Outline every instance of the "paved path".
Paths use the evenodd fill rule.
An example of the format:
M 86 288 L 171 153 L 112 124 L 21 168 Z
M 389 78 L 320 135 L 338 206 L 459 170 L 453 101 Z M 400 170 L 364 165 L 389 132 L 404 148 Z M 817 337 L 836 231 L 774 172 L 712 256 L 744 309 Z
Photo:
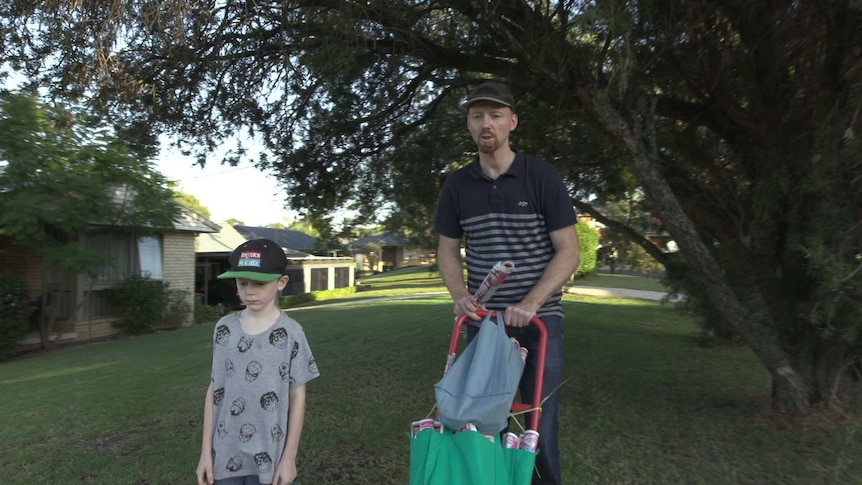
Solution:
M 324 303 L 316 305 L 311 305 L 299 307 L 288 308 L 287 310 L 294 311 L 315 308 L 320 308 L 368 303 L 373 303 L 381 301 L 411 299 L 435 296 L 448 295 L 448 292 L 428 292 L 426 293 L 419 293 L 404 295 L 381 297 L 353 300 L 341 302 L 328 303 Z
M 625 289 L 617 288 L 607 288 L 587 286 L 571 286 L 564 290 L 568 293 L 606 297 L 618 297 L 642 299 L 653 300 L 662 300 L 667 297 L 667 293 L 654 291 Z M 678 297 L 670 301 L 679 301 L 682 299 Z
M 624 289 L 616 288 L 606 288 L 586 286 L 572 286 L 564 290 L 568 293 L 605 297 L 614 297 L 631 298 L 651 300 L 661 300 L 665 298 L 668 293 L 653 291 Z M 320 308 L 360 304 L 391 300 L 402 300 L 444 295 L 449 294 L 446 292 L 428 292 L 422 293 L 385 297 L 381 297 L 330 303 L 324 303 L 299 307 L 289 308 L 288 311 L 295 311 L 313 308 Z M 670 301 L 678 301 L 682 298 L 677 298 Z

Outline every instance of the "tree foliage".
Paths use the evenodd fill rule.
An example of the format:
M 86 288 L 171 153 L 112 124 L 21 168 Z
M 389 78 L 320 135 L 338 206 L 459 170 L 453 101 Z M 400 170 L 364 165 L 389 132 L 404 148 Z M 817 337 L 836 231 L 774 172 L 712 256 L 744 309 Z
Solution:
M 309 235 L 313 237 L 320 237 L 320 232 L 316 229 L 311 220 L 307 218 L 299 219 L 293 221 L 289 221 L 288 225 L 283 228 L 299 231 Z
M 0 94 L 0 161 L 5 162 L 0 171 L 0 228 L 20 244 L 35 249 L 41 256 L 45 275 L 57 273 L 65 286 L 73 276 L 84 273 L 94 278 L 101 267 L 112 264 L 111 255 L 88 246 L 81 238 L 88 226 L 98 225 L 142 236 L 171 228 L 178 209 L 162 176 L 146 161 L 129 152 L 113 133 L 84 112 L 61 106 L 52 107 L 41 103 L 35 96 L 19 93 Z M 48 345 L 56 314 L 43 314 L 39 329 L 43 345 Z M 42 308 L 47 308 L 47 290 L 43 294 Z
M 605 197 L 600 208 L 586 207 L 586 211 L 595 214 L 598 209 L 602 212 L 595 217 L 605 226 L 601 232 L 601 258 L 615 268 L 616 264 L 622 262 L 629 262 L 633 260 L 632 255 L 639 248 L 658 262 L 667 260 L 667 256 L 662 253 L 662 249 L 653 244 L 646 236 L 648 232 L 658 229 L 655 225 L 657 219 L 652 217 L 648 202 L 641 192 L 633 188 L 622 193 Z
M 589 226 L 584 221 L 580 221 L 575 227 L 577 232 L 580 255 L 580 262 L 578 267 L 575 272 L 574 276 L 586 276 L 595 273 L 597 260 L 597 253 L 599 245 L 600 234 L 598 230 Z
M 664 270 L 663 265 L 657 261 L 640 246 L 634 246 L 627 258 L 628 265 L 631 269 L 642 273 L 649 277 Z
M 859 117 L 862 106 L 862 22 L 859 1 L 824 2 L 719 0 L 534 2 L 526 0 L 476 1 L 322 0 L 196 2 L 62 1 L 30 2 L 11 0 L 1 11 L 4 55 L 10 66 L 63 92 L 80 95 L 130 120 L 145 118 L 153 129 L 170 131 L 199 156 L 245 129 L 265 147 L 257 163 L 278 171 L 294 208 L 319 213 L 356 201 L 367 214 L 398 207 L 400 223 L 428 231 L 434 200 L 447 171 L 469 160 L 472 150 L 458 102 L 480 80 L 491 76 L 509 82 L 519 101 L 515 146 L 553 160 L 567 180 L 578 208 L 605 223 L 593 203 L 638 187 L 681 249 L 676 258 L 641 245 L 672 272 L 686 291 L 742 335 L 772 375 L 775 406 L 784 411 L 806 415 L 819 402 L 843 409 L 860 375 L 862 290 Z M 248 152 L 240 142 L 227 160 Z
M 174 200 L 178 203 L 206 218 L 211 220 L 211 214 L 209 209 L 201 203 L 201 201 L 194 195 L 178 191 L 172 186 Z
M 224 223 L 231 226 L 240 225 L 244 225 L 246 224 L 242 221 L 234 218 L 230 218 L 223 222 Z

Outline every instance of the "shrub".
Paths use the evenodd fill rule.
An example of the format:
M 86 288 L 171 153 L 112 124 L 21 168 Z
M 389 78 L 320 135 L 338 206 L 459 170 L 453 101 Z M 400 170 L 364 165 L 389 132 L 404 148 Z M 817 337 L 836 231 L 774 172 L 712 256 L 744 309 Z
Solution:
M 121 319 L 113 323 L 115 327 L 120 328 L 133 335 L 139 335 L 150 331 L 162 322 L 164 311 L 167 305 L 167 289 L 170 284 L 137 275 L 133 275 L 126 278 L 122 286 L 111 294 L 113 301 L 119 305 L 121 310 Z
M 280 303 L 280 308 L 287 308 L 304 303 L 313 301 L 317 300 L 317 296 L 312 292 L 304 293 L 286 296 L 281 298 Z
M 585 276 L 594 273 L 596 269 L 597 254 L 600 236 L 599 231 L 590 227 L 584 223 L 580 222 L 574 226 L 577 231 L 580 255 L 580 263 L 575 273 L 575 276 Z
M 329 290 L 322 290 L 287 296 L 283 297 L 280 301 L 281 308 L 288 308 L 303 303 L 320 300 L 325 300 L 330 298 L 352 294 L 356 293 L 357 289 L 356 287 L 347 287 L 345 288 L 341 288 Z
M 165 283 L 165 302 L 163 316 L 163 320 L 164 324 L 175 328 L 183 325 L 186 321 L 192 309 L 188 299 L 189 293 L 187 290 L 173 289 L 168 289 Z
M 16 276 L 0 274 L 0 360 L 4 360 L 11 356 L 18 342 L 23 338 L 27 331 L 29 323 L 29 318 L 33 310 L 26 285 Z
M 658 273 L 664 270 L 664 266 L 656 260 L 640 245 L 633 245 L 633 247 L 629 254 L 627 262 L 632 270 L 639 271 L 649 277 L 653 274 Z
M 214 306 L 196 303 L 194 310 L 194 322 L 197 324 L 206 324 L 216 322 L 219 318 L 218 309 Z

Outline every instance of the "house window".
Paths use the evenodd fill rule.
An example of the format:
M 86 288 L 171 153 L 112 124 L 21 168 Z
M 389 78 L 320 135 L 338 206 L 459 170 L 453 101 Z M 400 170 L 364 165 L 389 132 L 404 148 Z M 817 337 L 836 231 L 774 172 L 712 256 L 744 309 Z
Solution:
M 97 274 L 95 285 L 99 287 L 118 285 L 134 269 L 134 265 L 132 240 L 130 235 L 105 229 L 94 229 L 87 232 L 86 245 L 97 250 L 108 258 L 110 262 L 101 266 Z M 90 283 L 87 277 L 86 285 Z
M 289 280 L 283 294 L 288 295 L 300 294 L 305 292 L 304 275 L 302 269 L 288 269 L 287 274 Z
M 152 237 L 145 237 L 138 239 L 138 252 L 140 272 L 141 276 L 159 280 L 163 279 L 162 254 L 160 238 Z
M 134 238 L 131 234 L 105 229 L 92 229 L 87 232 L 86 243 L 89 247 L 96 249 L 110 259 L 110 263 L 102 266 L 99 270 L 96 279 L 96 287 L 112 287 L 118 285 L 133 272 L 152 279 L 163 279 L 163 272 L 161 239 L 157 237 Z
M 311 286 L 310 290 L 313 291 L 328 290 L 328 268 L 312 268 L 311 271 Z
M 94 282 L 87 275 L 82 278 L 83 288 L 87 296 L 83 311 L 84 318 L 110 317 L 119 314 L 119 309 L 111 298 L 111 292 L 118 288 L 129 275 L 136 274 L 161 281 L 163 277 L 161 238 L 157 237 L 137 238 L 130 234 L 106 228 L 92 228 L 86 233 L 86 244 L 107 256 L 110 262 L 100 267 Z
M 349 286 L 350 274 L 350 267 L 335 267 L 335 288 L 344 288 Z

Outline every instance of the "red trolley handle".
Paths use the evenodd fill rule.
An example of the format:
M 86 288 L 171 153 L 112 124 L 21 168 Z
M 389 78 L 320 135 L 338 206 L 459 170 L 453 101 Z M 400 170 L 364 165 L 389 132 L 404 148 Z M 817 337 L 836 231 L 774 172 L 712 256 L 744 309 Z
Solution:
M 531 403 L 513 403 L 511 410 L 514 412 L 520 412 L 535 409 L 531 414 L 528 429 L 537 430 L 539 419 L 542 400 L 542 388 L 544 373 L 546 348 L 547 344 L 547 331 L 544 322 L 535 316 L 531 319 L 530 324 L 537 326 L 540 332 L 539 346 L 536 358 L 536 383 L 533 394 L 533 398 Z M 469 318 L 465 314 L 456 319 L 450 343 L 446 369 L 447 371 L 454 358 L 457 351 L 461 328 Z M 478 310 L 474 312 L 484 319 L 488 312 L 487 310 Z M 491 317 L 494 318 L 497 312 L 491 311 Z

